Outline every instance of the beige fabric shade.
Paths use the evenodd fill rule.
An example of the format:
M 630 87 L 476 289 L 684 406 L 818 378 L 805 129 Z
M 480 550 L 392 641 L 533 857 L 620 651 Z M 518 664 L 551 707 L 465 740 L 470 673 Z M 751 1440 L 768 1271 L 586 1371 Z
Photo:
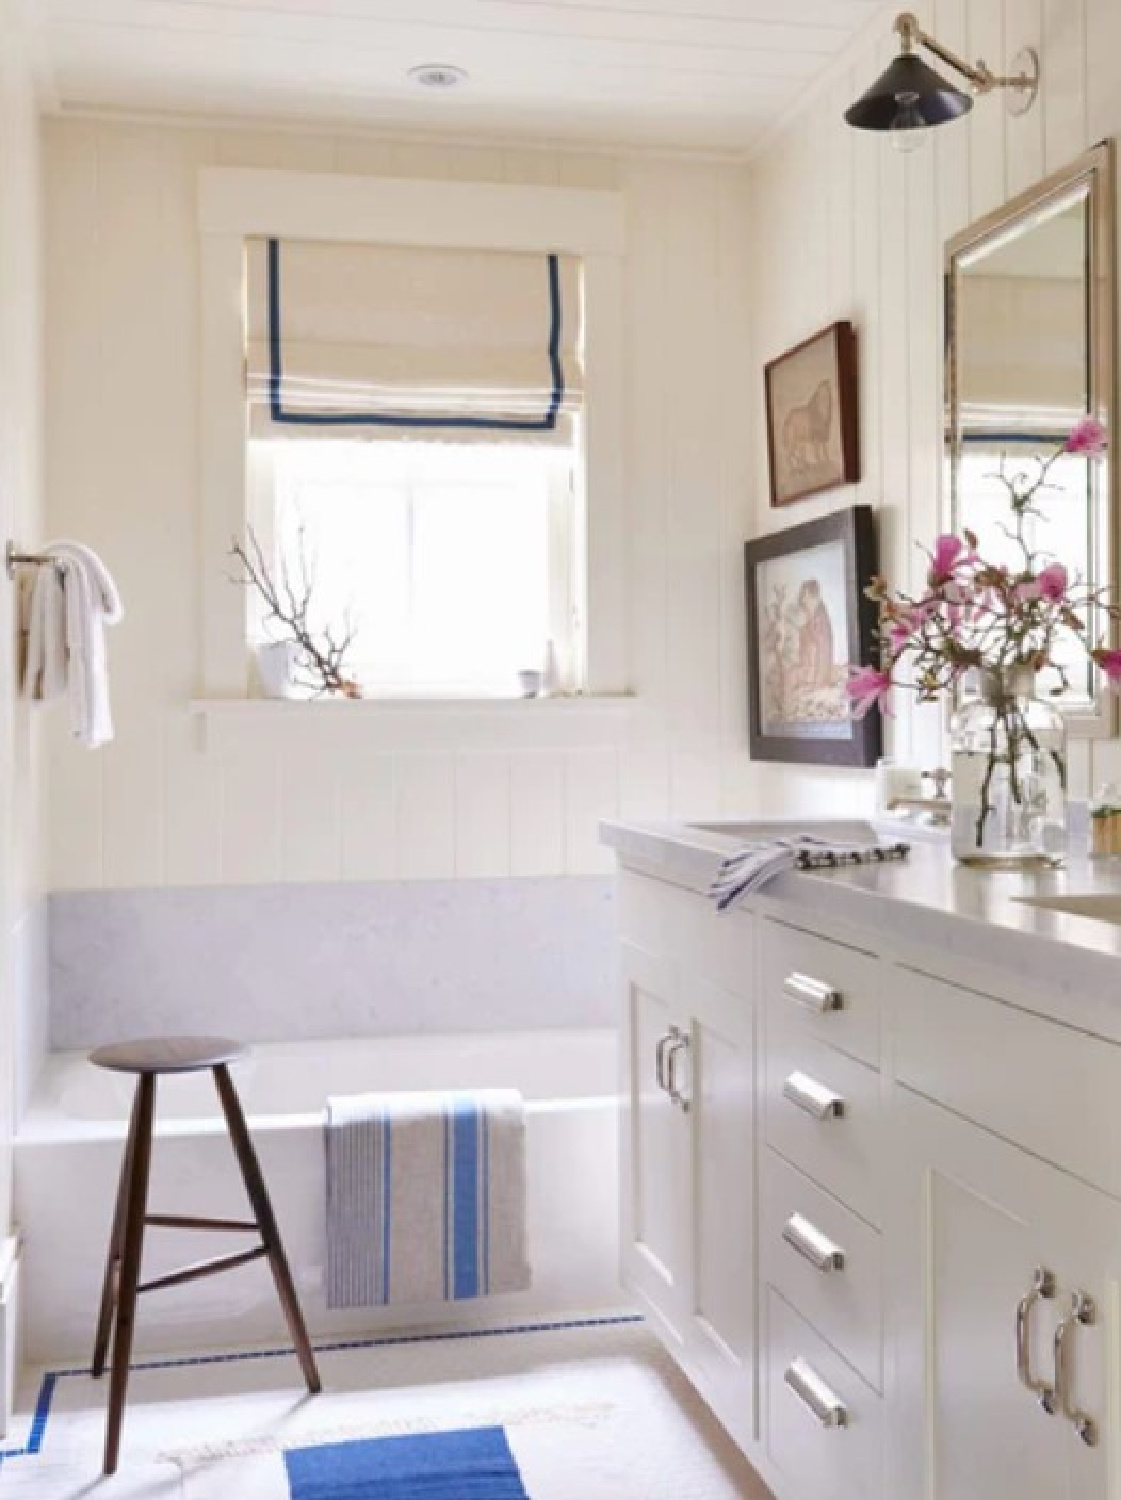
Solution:
M 573 257 L 503 252 L 441 250 L 299 241 L 251 240 L 247 246 L 246 368 L 251 433 L 257 436 L 418 437 L 451 438 L 481 434 L 494 441 L 565 441 L 583 395 L 581 266 Z

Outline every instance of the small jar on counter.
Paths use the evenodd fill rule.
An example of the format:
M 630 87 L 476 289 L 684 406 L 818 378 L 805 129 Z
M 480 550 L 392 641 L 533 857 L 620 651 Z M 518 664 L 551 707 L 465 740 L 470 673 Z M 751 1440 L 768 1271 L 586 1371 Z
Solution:
M 1121 787 L 1111 783 L 1103 787 L 1092 801 L 1090 809 L 1090 857 L 1121 857 Z

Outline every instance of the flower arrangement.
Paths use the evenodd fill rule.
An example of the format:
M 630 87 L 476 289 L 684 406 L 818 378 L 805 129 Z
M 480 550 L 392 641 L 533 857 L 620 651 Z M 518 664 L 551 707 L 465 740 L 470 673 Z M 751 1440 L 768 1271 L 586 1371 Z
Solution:
M 1050 669 L 1056 673 L 1055 696 L 1069 687 L 1067 672 L 1055 649 L 1061 636 L 1075 636 L 1114 689 L 1121 689 L 1121 654 L 1102 635 L 1093 640 L 1090 631 L 1121 623 L 1121 609 L 1107 589 L 1071 576 L 1064 564 L 1033 546 L 1027 536 L 1028 518 L 1042 518 L 1038 503 L 1056 461 L 1067 455 L 1100 462 L 1107 450 L 1107 431 L 1099 421 L 1086 417 L 1050 455 L 1038 459 L 1036 472 L 1009 472 L 1004 457 L 996 475 L 1008 493 L 1012 523 L 1002 528 L 1019 554 L 1011 565 L 982 556 L 976 535 L 968 529 L 938 536 L 928 554 L 925 588 L 916 594 L 894 589 L 882 578 L 875 579 L 866 593 L 880 605 L 880 664 L 853 667 L 847 689 L 854 715 L 860 718 L 874 707 L 888 713 L 891 691 L 906 686 L 927 703 L 956 688 L 968 673 L 979 671 L 1000 682 Z M 993 809 L 992 785 L 1000 763 L 1007 763 L 1012 801 L 1023 804 L 1029 799 L 1026 789 L 1017 785 L 1017 751 L 1034 749 L 1031 727 L 1016 706 L 1015 693 L 997 694 L 990 759 L 981 785 L 975 838 L 979 847 Z M 1058 769 L 1065 786 L 1065 765 Z

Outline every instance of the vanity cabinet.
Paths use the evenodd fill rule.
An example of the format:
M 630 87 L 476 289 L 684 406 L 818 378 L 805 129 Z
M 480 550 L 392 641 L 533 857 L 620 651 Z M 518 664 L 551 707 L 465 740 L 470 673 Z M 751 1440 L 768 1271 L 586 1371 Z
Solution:
M 752 918 L 744 913 L 722 923 L 704 898 L 643 881 L 624 894 L 621 976 L 623 995 L 623 1274 L 673 1353 L 733 1436 L 746 1447 L 756 1438 L 754 1263 L 755 1207 L 754 1113 L 755 1087 Z
M 1117 1500 L 1121 1486 L 1121 1161 L 1116 1120 L 1121 1090 L 1121 1045 L 1045 1012 L 1046 995 L 961 964 L 952 950 L 923 949 L 897 930 L 844 925 L 778 899 L 757 898 L 723 918 L 700 892 L 624 868 L 620 876 L 623 1025 L 623 1275 L 676 1359 L 780 1500 Z
M 900 1089 L 893 1115 L 895 1170 L 893 1188 L 897 1226 L 892 1251 L 897 1361 L 893 1408 L 893 1480 L 888 1491 L 897 1500 L 1040 1500 L 1103 1500 L 1115 1494 L 1118 1390 L 1110 1372 L 1111 1352 L 1118 1347 L 1117 1281 L 1121 1255 L 1121 1204 L 918 1095 Z

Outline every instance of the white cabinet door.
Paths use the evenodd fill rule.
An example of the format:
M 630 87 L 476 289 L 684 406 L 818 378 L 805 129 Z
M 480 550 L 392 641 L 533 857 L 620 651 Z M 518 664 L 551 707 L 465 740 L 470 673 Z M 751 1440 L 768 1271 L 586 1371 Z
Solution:
M 1107 1355 L 1118 1343 L 1118 1269 L 1121 1264 L 1121 1206 L 1058 1170 L 905 1090 L 897 1089 L 890 1114 L 893 1160 L 889 1218 L 890 1303 L 896 1333 L 890 1495 L 907 1500 L 1113 1500 L 1108 1471 L 1116 1462 L 1117 1394 Z M 1055 1396 L 1042 1401 L 1024 1381 L 1056 1385 L 1055 1337 L 1076 1293 L 1086 1293 L 1093 1301 L 1093 1323 L 1069 1324 L 1063 1336 L 1071 1374 L 1068 1407 L 1093 1422 L 1091 1447 Z M 1037 1271 L 1050 1273 L 1049 1296 L 1030 1298 Z
M 683 1084 L 688 1087 L 681 1056 L 670 1058 L 674 1027 L 683 1032 L 672 963 L 625 942 L 622 948 L 623 1012 L 622 1148 L 623 1196 L 622 1250 L 624 1283 L 640 1298 L 671 1344 L 681 1350 L 685 1344 L 691 1309 L 692 1164 L 690 1115 L 665 1087 L 671 1062 Z
M 749 999 L 684 974 L 681 987 L 691 1033 L 689 1098 L 693 1132 L 693 1277 L 688 1357 L 692 1375 L 719 1417 L 742 1445 L 756 1438 L 755 1383 L 755 1143 L 753 1015 Z

